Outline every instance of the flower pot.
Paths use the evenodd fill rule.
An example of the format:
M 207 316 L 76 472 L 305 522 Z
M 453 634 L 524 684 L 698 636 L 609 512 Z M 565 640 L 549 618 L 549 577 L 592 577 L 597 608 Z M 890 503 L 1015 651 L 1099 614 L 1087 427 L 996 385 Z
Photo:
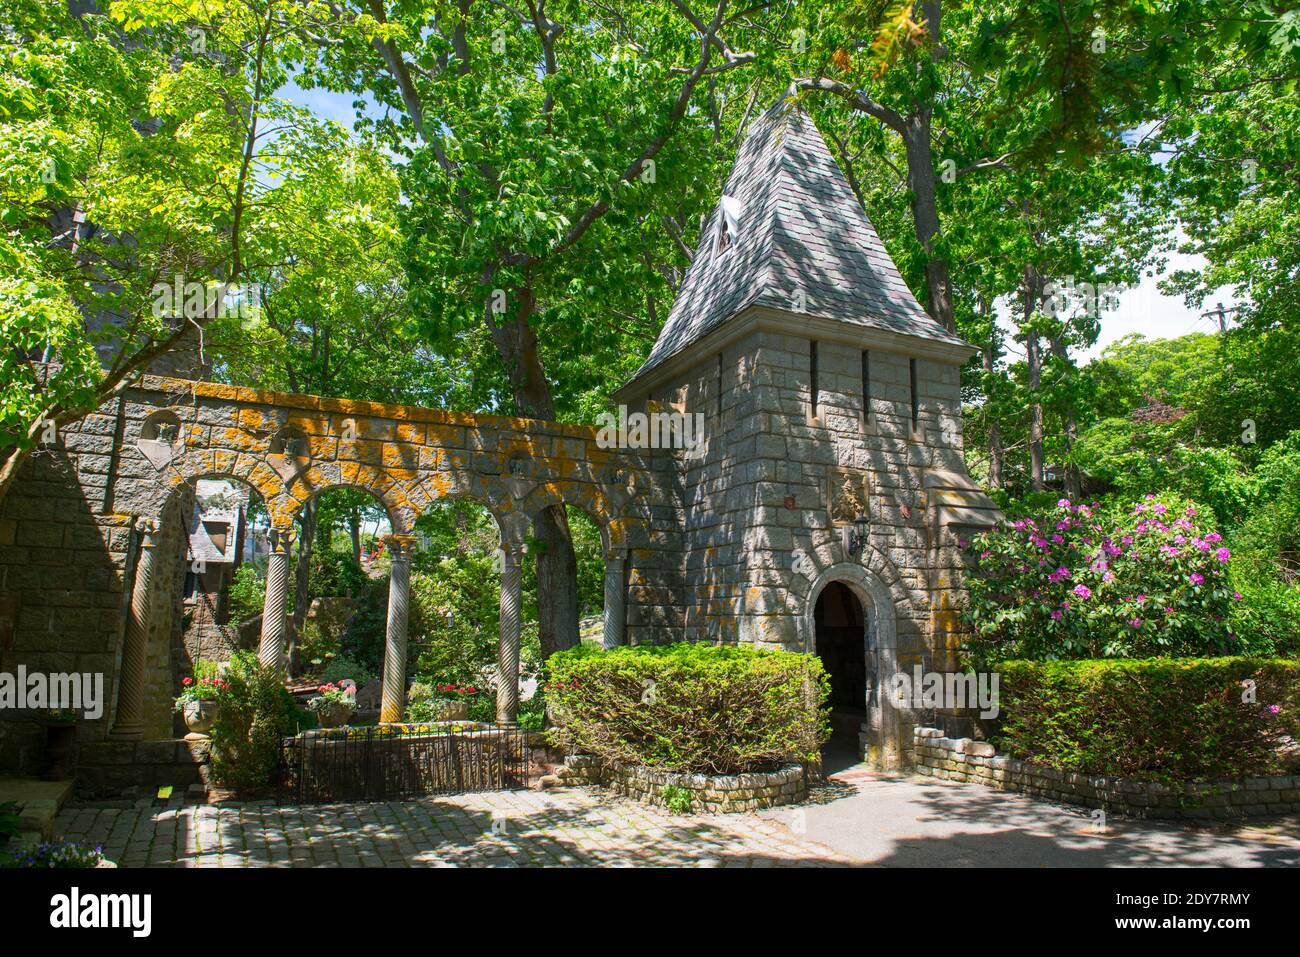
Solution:
M 344 703 L 329 703 L 318 705 L 314 710 L 320 726 L 326 728 L 337 727 L 347 724 L 355 714 L 355 707 Z
M 468 701 L 454 701 L 446 704 L 439 712 L 436 720 L 441 721 L 460 721 L 468 719 L 470 711 L 470 706 Z
M 215 722 L 220 706 L 219 702 L 214 701 L 196 700 L 185 703 L 182 713 L 184 721 L 189 732 L 194 735 L 206 736 Z

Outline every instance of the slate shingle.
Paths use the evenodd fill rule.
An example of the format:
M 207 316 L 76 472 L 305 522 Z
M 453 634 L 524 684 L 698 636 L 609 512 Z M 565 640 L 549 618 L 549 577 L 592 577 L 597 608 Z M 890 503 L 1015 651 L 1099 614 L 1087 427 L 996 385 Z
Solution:
M 715 207 L 705 226 L 696 256 L 648 359 L 632 379 L 637 379 L 752 304 L 795 311 L 796 290 L 803 290 L 805 314 L 937 341 L 965 344 L 927 315 L 899 273 L 812 120 L 784 97 L 751 125 L 722 193 L 743 203 L 737 231 L 729 250 L 717 251 L 721 204 Z

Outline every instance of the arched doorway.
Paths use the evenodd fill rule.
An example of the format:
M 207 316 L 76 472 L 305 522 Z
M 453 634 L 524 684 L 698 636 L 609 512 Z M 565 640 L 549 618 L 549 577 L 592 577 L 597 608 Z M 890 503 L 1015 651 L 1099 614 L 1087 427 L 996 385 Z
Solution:
M 814 609 L 814 648 L 829 676 L 831 688 L 830 698 L 832 737 L 823 750 L 824 769 L 828 774 L 858 762 L 861 754 L 859 736 L 867 717 L 868 687 L 869 676 L 867 618 L 862 603 L 852 589 L 840 581 L 831 581 L 819 592 Z

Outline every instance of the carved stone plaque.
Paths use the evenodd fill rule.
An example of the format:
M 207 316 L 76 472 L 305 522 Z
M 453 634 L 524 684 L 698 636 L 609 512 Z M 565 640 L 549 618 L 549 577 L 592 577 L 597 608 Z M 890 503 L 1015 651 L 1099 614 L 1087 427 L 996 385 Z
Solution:
M 851 525 L 860 514 L 870 516 L 869 504 L 870 496 L 870 477 L 867 472 L 853 469 L 841 468 L 831 468 L 828 472 L 828 505 L 832 525 Z

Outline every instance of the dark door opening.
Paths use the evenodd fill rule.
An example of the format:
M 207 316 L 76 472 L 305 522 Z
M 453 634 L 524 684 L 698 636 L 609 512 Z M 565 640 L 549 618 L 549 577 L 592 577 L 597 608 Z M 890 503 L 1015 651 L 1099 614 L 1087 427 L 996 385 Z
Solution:
M 863 606 L 852 590 L 841 582 L 830 582 L 820 593 L 814 610 L 815 648 L 829 676 L 832 737 L 823 750 L 823 766 L 827 774 L 858 762 L 860 757 L 859 734 L 866 716 L 867 694 L 867 640 Z

